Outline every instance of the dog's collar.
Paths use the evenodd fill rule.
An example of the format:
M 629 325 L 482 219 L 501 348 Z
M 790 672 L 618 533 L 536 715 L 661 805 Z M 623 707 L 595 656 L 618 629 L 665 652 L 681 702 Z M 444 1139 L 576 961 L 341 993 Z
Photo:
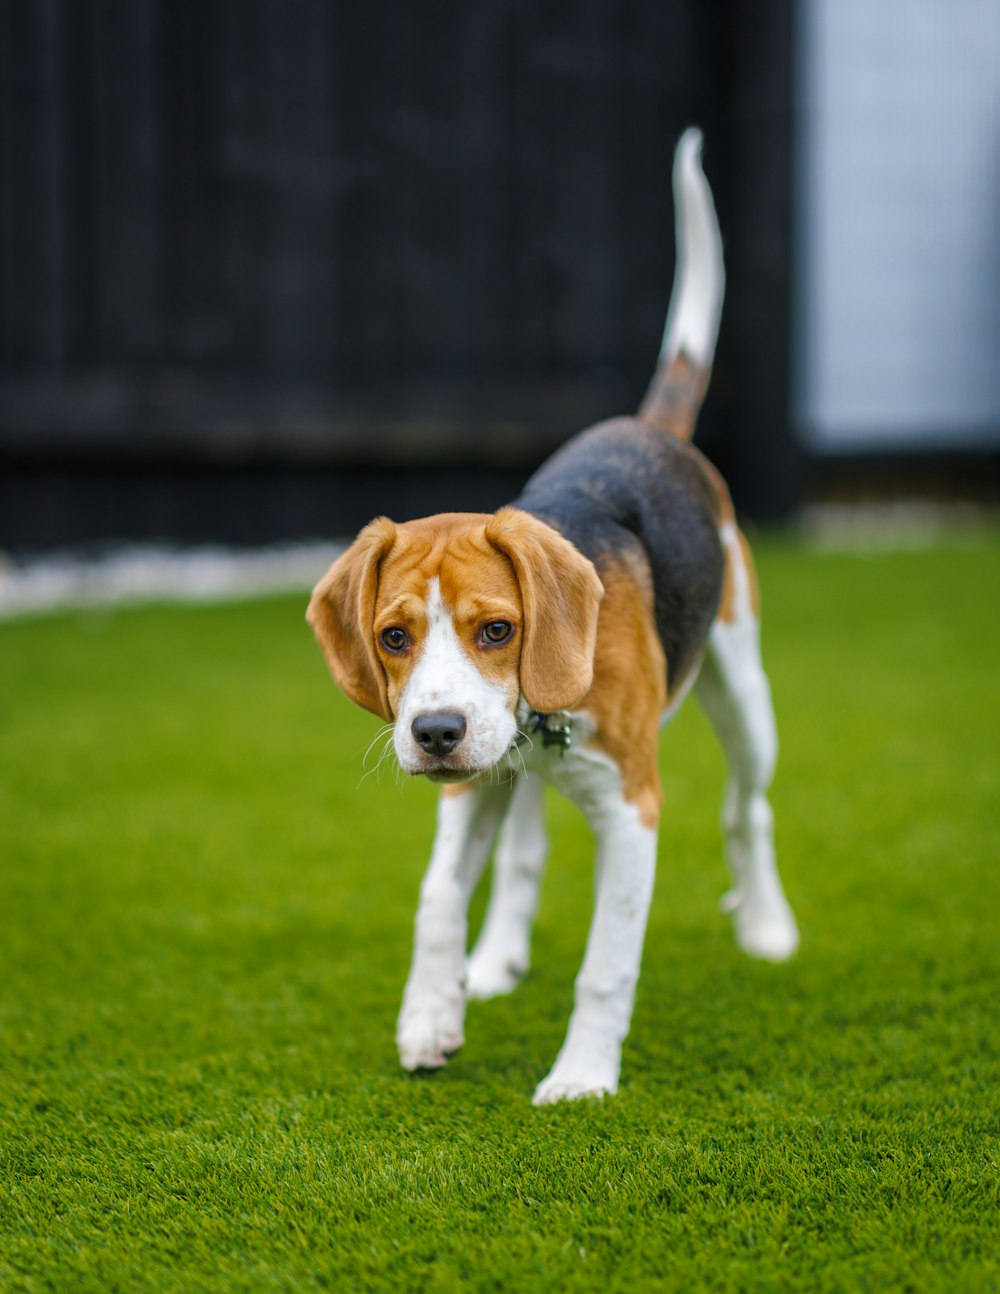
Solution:
M 520 727 L 512 745 L 518 747 L 531 740 L 532 735 L 540 734 L 544 748 L 557 747 L 564 753 L 572 744 L 572 718 L 569 712 L 565 710 L 548 713 L 543 713 L 532 710 Z

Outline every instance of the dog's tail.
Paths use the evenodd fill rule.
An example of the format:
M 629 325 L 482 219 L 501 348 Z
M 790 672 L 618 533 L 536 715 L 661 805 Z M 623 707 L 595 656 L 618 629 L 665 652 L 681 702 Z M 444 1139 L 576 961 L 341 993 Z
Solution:
M 657 367 L 638 415 L 641 420 L 689 441 L 709 382 L 725 288 L 725 274 L 721 238 L 712 195 L 701 165 L 702 132 L 692 127 L 683 134 L 674 153 L 673 180 L 677 256 L 674 284 Z

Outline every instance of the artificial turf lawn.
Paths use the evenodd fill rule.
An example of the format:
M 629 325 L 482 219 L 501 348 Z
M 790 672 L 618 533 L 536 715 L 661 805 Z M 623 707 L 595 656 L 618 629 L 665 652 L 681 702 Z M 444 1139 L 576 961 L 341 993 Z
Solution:
M 538 1110 L 528 1100 L 561 1043 L 590 909 L 590 840 L 576 810 L 552 800 L 555 844 L 535 939 L 535 968 L 514 997 L 469 1007 L 466 1048 L 442 1074 L 418 1079 L 398 1071 L 392 1042 L 417 892 L 434 825 L 431 787 L 361 774 L 362 755 L 378 725 L 336 694 L 302 620 L 303 598 L 210 609 L 153 609 L 71 615 L 0 625 L 0 1290 L 997 1290 L 998 826 L 1000 822 L 1000 540 L 884 557 L 822 556 L 774 542 L 759 552 L 766 607 L 765 644 L 783 744 L 774 798 L 782 872 L 804 936 L 799 957 L 779 968 L 742 957 L 714 903 L 726 884 L 717 829 L 722 760 L 697 706 L 691 702 L 663 739 L 666 806 L 659 873 L 635 1015 L 617 1098 Z

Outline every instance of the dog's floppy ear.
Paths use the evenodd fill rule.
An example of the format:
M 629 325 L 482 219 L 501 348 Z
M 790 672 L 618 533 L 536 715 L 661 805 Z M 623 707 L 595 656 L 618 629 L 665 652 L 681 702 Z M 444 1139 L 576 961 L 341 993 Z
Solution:
M 385 517 L 377 519 L 364 528 L 350 547 L 330 568 L 313 590 L 306 617 L 324 654 L 333 678 L 349 698 L 361 707 L 389 721 L 392 717 L 388 700 L 385 674 L 375 649 L 372 633 L 379 565 L 395 541 L 396 526 Z
M 499 510 L 485 528 L 488 541 L 511 561 L 519 583 L 525 615 L 520 668 L 521 691 L 529 704 L 541 714 L 574 707 L 586 694 L 592 685 L 599 605 L 604 591 L 593 564 L 553 528 L 515 507 Z

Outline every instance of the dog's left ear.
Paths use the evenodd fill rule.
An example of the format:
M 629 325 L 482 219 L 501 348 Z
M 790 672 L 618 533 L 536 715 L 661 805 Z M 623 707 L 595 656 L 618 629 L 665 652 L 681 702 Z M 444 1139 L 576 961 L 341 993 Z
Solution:
M 383 516 L 364 528 L 350 547 L 330 568 L 313 590 L 306 617 L 323 652 L 333 678 L 352 701 L 386 720 L 393 719 L 388 699 L 385 674 L 375 649 L 373 627 L 379 565 L 392 546 L 396 536 L 396 526 Z
M 524 610 L 524 625 L 520 669 L 521 690 L 528 704 L 542 714 L 573 707 L 582 700 L 592 685 L 599 606 L 604 590 L 593 564 L 556 530 L 529 514 L 511 507 L 499 510 L 486 526 L 486 539 L 509 559 L 519 582 Z

